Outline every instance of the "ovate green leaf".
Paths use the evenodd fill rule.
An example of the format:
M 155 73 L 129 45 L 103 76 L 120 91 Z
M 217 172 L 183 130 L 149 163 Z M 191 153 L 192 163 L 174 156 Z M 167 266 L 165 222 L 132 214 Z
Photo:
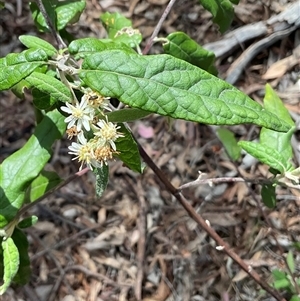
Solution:
M 111 13 L 107 12 L 103 14 L 102 14 L 100 18 L 101 21 L 103 25 L 108 33 L 108 37 L 111 39 L 114 39 L 118 31 L 126 27 L 130 27 L 132 26 L 132 22 L 130 20 L 118 13 Z
M 137 120 L 145 117 L 152 113 L 150 112 L 135 108 L 126 108 L 124 109 L 123 109 L 112 112 L 107 113 L 108 120 L 111 122 L 118 122 L 116 123 L 125 122 L 129 122 Z
M 18 37 L 20 38 L 19 39 L 23 45 L 24 45 L 28 48 L 31 48 L 40 49 L 44 50 L 49 57 L 50 57 L 54 56 L 57 52 L 57 51 L 54 46 L 53 46 L 49 43 L 46 41 L 39 38 L 35 36 L 26 35 L 22 35 Z
M 18 250 L 19 256 L 19 268 L 13 280 L 13 282 L 21 285 L 25 285 L 29 280 L 31 273 L 30 265 L 30 261 L 28 253 L 28 248 L 29 246 L 27 238 L 25 234 L 19 229 L 15 229 L 14 234 L 13 232 L 12 238 Z
M 224 125 L 230 125 L 244 123 L 252 123 L 279 131 L 288 131 L 291 127 L 286 122 L 279 120 L 277 116 L 267 111 L 243 93 L 229 84 L 186 62 L 168 55 L 154 55 L 144 56 L 136 54 L 129 54 L 121 51 L 111 50 L 94 54 L 86 58 L 82 66 L 82 71 L 78 74 L 85 84 L 103 95 L 117 98 L 124 103 L 133 107 L 171 117 L 209 124 Z
M 17 226 L 18 228 L 22 229 L 30 227 L 36 224 L 38 220 L 38 217 L 36 216 L 31 216 L 29 217 L 28 217 L 19 222 Z
M 268 184 L 263 184 L 262 186 L 261 193 L 262 199 L 264 204 L 269 208 L 274 208 L 276 204 L 276 199 L 275 186 Z
M 29 201 L 29 202 L 33 202 L 46 193 L 46 192 L 55 187 L 62 181 L 60 177 L 56 174 L 58 173 L 42 170 L 38 177 L 33 180 L 30 186 Z
M 18 54 L 11 54 L 4 58 L 0 60 L 0 90 L 6 90 L 12 87 L 30 74 L 38 67 L 44 65 L 47 58 L 47 54 L 42 50 L 30 49 Z
M 270 148 L 267 146 L 257 143 L 255 143 L 247 141 L 241 141 L 237 143 L 247 152 L 251 155 L 256 158 L 261 162 L 277 170 L 282 174 L 284 173 L 285 169 L 286 162 L 284 161 L 284 157 L 275 149 Z
M 39 90 L 45 93 L 47 93 L 52 97 L 58 101 L 64 102 L 68 102 L 72 99 L 72 95 L 69 89 L 60 81 L 53 77 L 46 74 L 39 73 L 34 71 L 31 75 L 26 78 L 26 82 L 27 80 L 31 85 L 35 87 Z
M 97 197 L 101 197 L 105 191 L 106 189 L 109 177 L 109 169 L 108 165 L 104 164 L 103 165 L 101 168 L 98 168 L 94 169 L 94 173 L 96 174 L 96 195 Z
M 218 137 L 224 146 L 230 158 L 234 161 L 238 160 L 241 154 L 241 148 L 237 143 L 237 142 L 233 133 L 227 129 L 221 128 L 220 127 L 217 131 L 217 133 Z
M 214 64 L 215 57 L 214 53 L 203 48 L 195 41 L 189 37 L 189 36 L 182 32 L 174 32 L 167 36 L 168 42 L 163 44 L 163 48 L 166 53 L 171 55 L 175 57 L 186 61 L 207 71 L 212 74 L 216 75 L 217 71 L 213 64 Z
M 278 96 L 268 83 L 266 86 L 266 92 L 264 100 L 264 106 L 266 110 L 275 114 L 282 120 L 291 125 L 291 129 L 287 133 L 283 133 L 264 128 L 262 128 L 260 135 L 260 143 L 277 150 L 283 157 L 286 163 L 285 165 L 287 170 L 292 167 L 291 161 L 293 157 L 293 152 L 291 142 L 291 138 L 295 130 L 294 123 L 288 111 Z
M 294 258 L 293 254 L 291 250 L 289 250 L 286 260 L 287 260 L 287 264 L 291 272 L 291 273 L 295 273 L 295 265 Z
M 7 223 L 13 219 L 25 200 L 25 193 L 33 179 L 37 177 L 40 172 L 48 161 L 52 152 L 51 147 L 54 141 L 62 137 L 66 127 L 63 116 L 56 110 L 47 113 L 42 121 L 38 125 L 34 133 L 24 146 L 19 150 L 4 160 L 0 167 L 0 181 L 1 185 L 0 190 L 0 228 L 4 227 Z
M 137 173 L 142 173 L 142 165 L 138 148 L 137 144 L 131 134 L 129 130 L 122 124 L 118 124 L 120 127 L 119 132 L 120 132 L 125 136 L 119 138 L 115 141 L 116 147 L 116 148 L 119 153 L 117 157 L 124 162 L 124 164 L 134 171 L 139 172 Z
M 100 51 L 116 49 L 133 53 L 135 53 L 133 49 L 126 45 L 122 43 L 113 42 L 107 39 L 103 40 L 98 39 L 94 38 L 85 38 L 77 40 L 71 42 L 68 48 L 71 54 L 76 55 L 76 59 L 85 57 Z
M 226 0 L 200 0 L 200 2 L 204 8 L 210 12 L 213 16 L 213 21 L 218 24 L 222 33 L 226 31 L 230 25 L 232 20 L 234 16 L 234 9 L 232 3 L 238 4 L 236 3 L 239 1 L 233 0 L 232 1 Z
M 0 287 L 0 295 L 3 295 L 10 285 L 18 270 L 20 261 L 19 257 L 19 253 L 17 248 L 12 238 L 8 237 L 7 239 L 3 239 L 2 242 L 3 258 L 4 268 L 3 283 Z

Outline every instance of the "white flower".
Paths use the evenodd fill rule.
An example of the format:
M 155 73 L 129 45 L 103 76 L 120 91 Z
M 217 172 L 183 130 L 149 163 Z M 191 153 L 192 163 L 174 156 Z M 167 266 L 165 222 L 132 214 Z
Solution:
M 61 110 L 71 115 L 65 119 L 66 124 L 67 123 L 68 123 L 67 127 L 68 129 L 74 126 L 75 124 L 77 127 L 77 131 L 80 132 L 83 126 L 88 132 L 90 129 L 90 121 L 92 121 L 94 116 L 94 111 L 88 104 L 87 100 L 83 99 L 80 103 L 78 103 L 74 106 L 69 103 L 66 103 L 66 106 L 61 107 Z
M 116 150 L 116 146 L 114 142 L 117 138 L 125 136 L 121 133 L 117 132 L 117 130 L 121 127 L 116 125 L 111 122 L 108 122 L 107 118 L 106 116 L 106 120 L 101 120 L 97 123 L 97 127 L 95 127 L 96 131 L 95 130 L 94 135 L 98 137 L 103 141 L 103 145 L 109 143 L 112 148 L 115 152 Z
M 95 109 L 97 109 L 100 111 L 106 110 L 111 111 L 111 108 L 109 107 L 110 103 L 110 97 L 105 97 L 97 92 L 93 91 L 90 89 L 85 89 L 85 93 L 82 97 L 82 100 L 84 100 L 88 102 L 88 105 Z
M 83 166 L 83 164 L 87 164 L 90 169 L 92 169 L 93 161 L 94 158 L 92 145 L 88 143 L 83 135 L 78 135 L 78 141 L 80 143 L 74 142 L 72 142 L 71 146 L 68 147 L 70 151 L 67 153 L 75 155 L 75 156 L 72 160 L 78 159 L 79 162 L 81 162 L 80 169 L 81 170 Z

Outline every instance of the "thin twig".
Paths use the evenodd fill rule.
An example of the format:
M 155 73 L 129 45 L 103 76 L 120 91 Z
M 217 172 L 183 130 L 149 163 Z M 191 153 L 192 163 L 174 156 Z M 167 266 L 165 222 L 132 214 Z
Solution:
M 189 188 L 203 184 L 209 184 L 209 185 L 213 184 L 217 184 L 227 182 L 225 183 L 242 182 L 248 182 L 254 184 L 272 184 L 275 182 L 262 178 L 250 179 L 246 179 L 239 177 L 234 178 L 232 177 L 219 177 L 221 178 L 217 178 L 201 179 L 201 178 L 194 180 L 196 181 L 189 182 L 178 187 L 179 190 L 181 190 Z
M 42 0 L 36 0 L 36 3 L 46 22 L 46 23 L 55 39 L 57 43 L 59 49 L 63 49 L 67 47 L 63 40 L 59 34 L 56 30 L 52 22 L 47 13 L 43 3 Z
M 156 165 L 144 150 L 141 145 L 138 145 L 140 153 L 142 157 L 147 164 L 153 171 L 170 192 L 180 203 L 185 209 L 191 218 L 212 238 L 216 241 L 218 245 L 220 250 L 222 250 L 230 257 L 258 284 L 278 301 L 287 301 L 280 294 L 266 283 L 253 268 L 245 263 L 235 252 L 231 250 L 230 246 L 217 234 L 213 228 L 211 228 L 209 222 L 204 220 L 200 215 L 198 215 L 192 206 L 184 197 L 170 182 L 160 169 Z
M 137 273 L 135 287 L 135 296 L 137 300 L 137 301 L 141 301 L 142 299 L 142 286 L 144 274 L 145 251 L 146 249 L 146 214 L 147 212 L 146 207 L 146 203 L 145 198 L 143 193 L 143 189 L 140 180 L 139 182 L 138 180 L 137 185 L 133 185 L 133 187 L 138 197 L 139 201 L 139 216 L 137 226 L 138 226 L 139 234 L 139 238 L 137 246 L 137 261 L 138 259 L 137 268 Z
M 39 203 L 46 198 L 52 194 L 53 192 L 58 190 L 65 186 L 72 181 L 86 173 L 91 169 L 88 168 L 86 168 L 76 173 L 65 180 L 57 186 L 56 186 L 48 191 L 43 195 L 39 198 L 33 202 L 26 205 L 19 210 L 14 220 L 19 219 L 21 215 L 28 211 L 29 209 Z
M 163 13 L 152 34 L 145 47 L 142 53 L 145 55 L 148 53 L 153 44 L 154 39 L 156 38 L 162 26 L 162 25 L 170 11 L 173 5 L 175 4 L 176 0 L 170 0 L 170 1 Z

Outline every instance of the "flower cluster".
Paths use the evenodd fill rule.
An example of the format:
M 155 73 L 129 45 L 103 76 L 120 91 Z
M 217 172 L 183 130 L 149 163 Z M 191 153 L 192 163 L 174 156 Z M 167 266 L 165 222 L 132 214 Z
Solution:
M 78 101 L 74 104 L 67 103 L 60 109 L 70 115 L 64 120 L 67 124 L 67 130 L 68 138 L 71 139 L 77 136 L 77 142 L 72 142 L 71 146 L 69 146 L 69 154 L 75 155 L 73 160 L 77 159 L 81 163 L 80 170 L 82 169 L 85 163 L 90 169 L 102 167 L 105 163 L 107 166 L 109 160 L 113 159 L 113 155 L 118 153 L 116 147 L 115 141 L 120 137 L 124 137 L 124 135 L 117 131 L 120 127 L 113 123 L 108 121 L 107 116 L 104 116 L 104 110 L 110 110 L 108 97 L 104 97 L 96 92 L 92 91 L 86 88 L 80 102 Z M 93 137 L 88 139 L 87 137 Z

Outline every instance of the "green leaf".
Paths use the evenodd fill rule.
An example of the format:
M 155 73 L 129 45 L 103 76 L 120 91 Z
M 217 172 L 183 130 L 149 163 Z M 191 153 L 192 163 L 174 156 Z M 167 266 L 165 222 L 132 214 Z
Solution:
M 104 164 L 103 165 L 101 168 L 98 168 L 94 169 L 94 173 L 96 174 L 96 195 L 97 197 L 101 197 L 106 189 L 108 183 L 109 173 L 109 169 L 108 165 Z
M 163 48 L 165 53 L 169 54 L 175 57 L 186 61 L 207 71 L 212 74 L 217 75 L 217 70 L 214 66 L 215 57 L 214 53 L 203 48 L 195 41 L 189 37 L 189 36 L 182 32 L 174 32 L 167 36 L 168 42 L 163 44 Z
M 18 249 L 15 244 L 12 238 L 8 237 L 5 241 L 3 238 L 2 243 L 3 257 L 4 269 L 3 282 L 4 282 L 0 287 L 0 295 L 3 295 L 10 285 L 18 270 L 20 261 Z
M 282 279 L 274 281 L 273 285 L 275 289 L 284 289 L 289 288 L 290 284 L 290 283 L 289 279 L 285 278 L 283 279 Z
M 235 161 L 239 159 L 241 154 L 241 148 L 237 143 L 237 142 L 233 133 L 227 129 L 221 128 L 220 127 L 217 131 L 217 133 L 218 137 L 224 146 L 226 150 L 227 153 L 232 160 Z
M 28 248 L 29 246 L 28 241 L 26 235 L 20 230 L 15 228 L 12 238 L 18 250 L 20 262 L 19 264 L 19 268 L 13 280 L 13 282 L 14 282 L 21 285 L 25 285 L 29 280 L 31 273 L 30 265 L 30 261 L 28 253 Z
M 63 180 L 56 174 L 58 173 L 42 170 L 40 174 L 33 180 L 30 186 L 29 201 L 30 202 L 32 202 L 36 200 L 43 195 L 48 191 L 53 188 L 57 186 Z
M 33 2 L 29 2 L 30 9 L 32 14 L 32 17 L 37 28 L 42 32 L 48 32 L 50 31 L 46 22 L 36 3 L 32 1 Z M 41 0 L 48 16 L 55 29 L 57 29 L 57 22 L 55 9 L 58 2 L 58 0 Z
M 24 96 L 25 89 L 30 89 L 31 86 L 30 85 L 27 81 L 23 79 L 11 88 L 11 91 L 20 99 L 25 99 L 25 94 Z
M 300 296 L 295 295 L 293 296 L 292 297 L 289 301 L 300 301 Z
M 124 162 L 124 164 L 134 171 L 139 172 L 137 173 L 142 173 L 142 165 L 138 148 L 137 144 L 131 134 L 129 130 L 122 124 L 117 125 L 121 127 L 119 131 L 125 136 L 118 138 L 115 142 L 117 151 L 121 152 L 115 157 L 117 157 Z
M 38 220 L 38 217 L 36 216 L 31 216 L 29 217 L 28 217 L 19 222 L 17 226 L 18 228 L 22 229 L 30 227 L 36 224 Z
M 242 141 L 238 142 L 239 147 L 240 146 L 247 152 L 251 155 L 256 158 L 261 162 L 277 170 L 282 174 L 286 171 L 285 170 L 286 163 L 283 156 L 275 149 L 269 148 L 269 147 L 262 144 L 250 142 L 248 141 Z
M 245 123 L 252 123 L 279 131 L 286 131 L 290 130 L 290 125 L 278 119 L 278 117 L 267 111 L 243 93 L 229 84 L 186 62 L 168 55 L 154 55 L 144 56 L 136 54 L 130 54 L 115 50 L 110 50 L 91 55 L 85 59 L 79 75 L 86 85 L 103 95 L 117 98 L 127 105 L 166 116 L 209 124 L 224 125 L 231 125 Z
M 213 15 L 213 21 L 219 25 L 221 33 L 224 33 L 229 27 L 231 23 L 234 16 L 234 9 L 231 3 L 235 3 L 239 1 L 219 0 L 200 0 L 201 5 Z
M 47 93 L 52 97 L 58 101 L 64 102 L 68 102 L 72 99 L 72 95 L 69 89 L 60 81 L 53 77 L 46 74 L 38 73 L 39 72 L 34 72 L 26 78 L 26 82 L 27 80 L 31 85 L 35 87 L 39 90 L 45 93 Z
M 129 122 L 137 120 L 145 117 L 152 113 L 150 112 L 135 108 L 126 108 L 124 109 L 112 112 L 110 112 L 106 114 L 110 122 L 114 122 L 118 123 L 123 122 Z
M 44 50 L 38 49 L 30 49 L 18 54 L 10 54 L 0 60 L 0 90 L 6 90 L 12 87 L 26 77 L 31 73 L 38 67 L 44 65 L 47 59 L 47 55 Z
M 63 116 L 56 110 L 47 113 L 42 121 L 38 125 L 34 133 L 24 146 L 19 150 L 4 160 L 0 167 L 0 181 L 1 185 L 0 190 L 0 228 L 2 228 L 15 217 L 16 214 L 24 202 L 26 189 L 28 188 L 33 179 L 35 179 L 48 161 L 52 152 L 51 147 L 54 141 L 62 137 L 66 127 Z
M 105 12 L 107 13 L 102 14 L 100 18 L 101 21 L 103 25 L 108 33 L 108 37 L 111 39 L 114 39 L 118 31 L 126 27 L 132 27 L 132 21 L 128 19 L 118 13 L 113 13 Z
M 286 277 L 286 273 L 277 269 L 276 269 L 272 271 L 272 274 L 275 280 L 279 280 L 287 278 Z
M 65 1 L 59 1 L 56 8 L 57 20 L 57 30 L 61 30 L 67 26 L 75 23 L 79 20 L 80 16 L 85 8 L 86 4 L 86 1 L 82 0 L 69 0 Z
M 33 98 L 33 102 L 34 106 L 40 110 L 47 110 L 57 103 L 57 100 L 52 97 L 48 94 L 41 91 L 35 88 L 34 87 L 31 91 L 32 96 Z
M 291 138 L 295 130 L 295 126 L 293 121 L 288 111 L 278 96 L 268 83 L 266 86 L 266 92 L 264 100 L 264 106 L 266 110 L 275 114 L 282 120 L 289 124 L 292 128 L 286 133 L 282 133 L 271 130 L 270 129 L 262 128 L 260 135 L 260 142 L 265 145 L 271 148 L 275 149 L 281 154 L 284 159 L 286 163 L 285 165 L 287 170 L 292 167 L 291 161 L 293 157 L 293 152 L 291 142 Z
M 26 35 L 22 35 L 18 37 L 20 38 L 19 39 L 23 45 L 24 45 L 28 48 L 30 48 L 41 49 L 45 51 L 48 56 L 49 57 L 50 57 L 54 56 L 57 52 L 57 51 L 51 44 L 46 41 L 34 36 Z
M 103 40 L 98 39 L 94 38 L 85 38 L 81 39 L 72 41 L 68 47 L 70 54 L 76 55 L 76 59 L 85 57 L 95 53 L 96 52 L 100 52 L 106 50 L 113 50 L 111 49 L 117 50 L 115 49 L 126 51 L 132 53 L 136 53 L 133 49 L 122 43 L 112 42 L 113 41 L 107 39 Z
M 269 208 L 274 208 L 276 204 L 276 199 L 275 186 L 274 186 L 270 184 L 267 185 L 265 184 L 262 185 L 261 193 L 262 199 L 264 204 Z
M 78 21 L 79 18 L 86 5 L 85 1 L 81 0 L 69 0 L 65 1 L 49 0 L 42 0 L 48 15 L 50 19 L 56 30 L 60 31 L 64 28 L 69 24 L 73 24 Z M 49 30 L 48 26 L 43 16 L 35 3 L 30 3 L 30 8 L 32 12 L 33 18 L 38 29 L 45 32 Z
M 293 254 L 291 250 L 289 250 L 286 260 L 287 260 L 287 264 L 291 272 L 291 273 L 295 273 L 295 265 L 294 258 Z

